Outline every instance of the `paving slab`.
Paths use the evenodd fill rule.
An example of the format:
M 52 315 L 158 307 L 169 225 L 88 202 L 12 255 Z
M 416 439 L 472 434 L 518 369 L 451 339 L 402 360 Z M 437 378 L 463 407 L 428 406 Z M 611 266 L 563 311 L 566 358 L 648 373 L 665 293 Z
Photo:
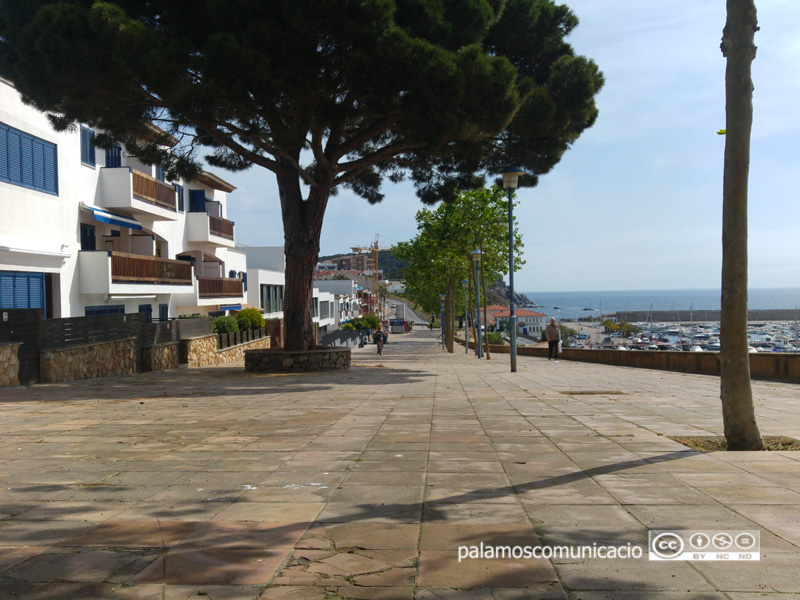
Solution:
M 353 598 L 367 600 L 601 600 L 746 600 L 800 597 L 800 453 L 699 453 L 670 440 L 669 435 L 720 435 L 719 378 L 520 357 L 518 373 L 510 374 L 507 354 L 477 361 L 472 354 L 442 352 L 433 331 L 394 336 L 381 356 L 355 347 L 349 371 L 302 375 L 250 374 L 237 365 L 1 390 L 3 436 L 0 440 L 0 597 L 51 600 L 178 600 L 207 597 L 222 600 Z M 648 533 L 653 530 L 758 530 L 761 536 L 760 561 L 648 561 Z M 800 385 L 753 381 L 754 402 L 762 434 L 798 436 L 800 431 Z M 643 556 L 635 559 L 532 555 L 545 549 L 600 546 L 640 547 Z

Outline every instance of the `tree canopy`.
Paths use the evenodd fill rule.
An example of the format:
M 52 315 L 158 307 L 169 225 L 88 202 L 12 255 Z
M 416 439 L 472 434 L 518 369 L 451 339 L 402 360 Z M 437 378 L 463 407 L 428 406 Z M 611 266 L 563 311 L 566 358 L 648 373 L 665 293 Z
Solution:
M 28 103 L 50 113 L 59 129 L 78 121 L 102 129 L 98 145 L 120 141 L 147 162 L 164 164 L 169 176 L 194 174 L 202 157 L 213 165 L 239 171 L 258 164 L 276 174 L 283 216 L 287 264 L 286 332 L 288 346 L 307 345 L 311 335 L 310 290 L 325 208 L 331 194 L 345 187 L 373 203 L 382 200 L 381 181 L 411 178 L 424 202 L 453 199 L 456 190 L 480 186 L 484 178 L 512 161 L 527 172 L 520 184 L 531 185 L 558 162 L 565 151 L 598 116 L 594 100 L 604 81 L 594 61 L 577 55 L 565 40 L 579 20 L 567 7 L 548 0 L 251 0 L 115 0 L 0 0 L 0 76 L 12 81 Z M 169 152 L 163 146 L 169 135 L 180 142 Z M 165 134 L 154 136 L 149 124 L 156 124 Z

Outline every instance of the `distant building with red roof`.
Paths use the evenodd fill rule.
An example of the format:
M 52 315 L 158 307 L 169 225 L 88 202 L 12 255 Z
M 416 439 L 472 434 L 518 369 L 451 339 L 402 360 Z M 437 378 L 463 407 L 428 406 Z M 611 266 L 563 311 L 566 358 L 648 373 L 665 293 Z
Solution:
M 548 315 L 524 309 L 515 310 L 515 314 L 517 322 L 517 329 L 519 334 L 538 339 L 544 330 L 546 324 L 545 320 Z M 507 307 L 502 307 L 503 311 L 498 311 L 494 313 L 493 321 L 497 329 L 507 330 L 510 316 L 510 309 Z

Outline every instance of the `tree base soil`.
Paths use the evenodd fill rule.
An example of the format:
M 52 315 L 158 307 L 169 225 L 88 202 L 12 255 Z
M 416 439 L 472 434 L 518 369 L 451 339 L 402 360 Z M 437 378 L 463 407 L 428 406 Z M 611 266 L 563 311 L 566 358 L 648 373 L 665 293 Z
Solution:
M 727 451 L 727 443 L 724 436 L 698 436 L 696 437 L 671 437 L 669 438 L 687 446 L 692 449 L 704 452 Z M 763 436 L 763 440 L 767 451 L 800 451 L 800 440 L 783 436 Z

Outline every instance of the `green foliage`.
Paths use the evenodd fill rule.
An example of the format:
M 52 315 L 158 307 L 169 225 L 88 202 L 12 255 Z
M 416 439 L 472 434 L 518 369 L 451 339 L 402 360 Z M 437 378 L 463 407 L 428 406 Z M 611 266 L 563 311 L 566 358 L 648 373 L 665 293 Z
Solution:
M 505 343 L 501 334 L 496 332 L 490 332 L 486 335 L 488 335 L 488 340 L 490 344 L 495 345 L 501 345 Z
M 399 258 L 390 250 L 381 250 L 378 252 L 379 258 L 379 268 L 383 273 L 384 279 L 397 280 L 401 280 L 405 278 L 405 272 L 408 267 L 408 262 Z
M 356 329 L 355 325 L 351 322 L 346 322 L 339 328 L 342 330 L 347 331 L 356 330 Z
M 236 318 L 232 316 L 222 316 L 212 319 L 212 332 L 217 334 L 224 333 L 232 333 L 238 331 L 239 327 Z
M 120 141 L 130 153 L 147 164 L 163 164 L 168 178 L 197 176 L 204 158 L 210 165 L 236 171 L 256 164 L 273 172 L 279 180 L 287 257 L 286 305 L 307 302 L 328 196 L 344 188 L 372 203 L 382 201 L 381 182 L 411 178 L 423 203 L 454 200 L 459 189 L 479 188 L 512 160 L 526 172 L 519 184 L 530 187 L 559 162 L 563 154 L 598 117 L 594 99 L 605 80 L 593 61 L 577 55 L 565 39 L 579 22 L 567 7 L 550 0 L 399 1 L 383 0 L 293 0 L 289 2 L 221 2 L 42 0 L 0 0 L 0 76 L 13 82 L 26 101 L 48 113 L 61 131 L 80 121 L 98 129 L 97 143 L 103 148 Z M 309 313 L 286 312 L 286 347 L 298 349 L 312 343 Z M 154 135 L 151 123 L 164 132 Z
M 508 271 L 508 204 L 506 192 L 496 188 L 460 192 L 454 202 L 441 204 L 434 209 L 422 209 L 416 214 L 418 235 L 410 241 L 399 243 L 395 248 L 395 255 L 410 262 L 406 274 L 406 296 L 417 304 L 426 312 L 439 314 L 440 306 L 439 294 L 448 289 L 455 289 L 456 313 L 463 312 L 463 292 L 452 287 L 459 281 L 472 278 L 474 268 L 470 253 L 477 248 L 483 251 L 481 268 L 487 280 L 498 279 Z M 522 257 L 523 244 L 515 218 L 515 271 L 520 269 L 525 263 Z
M 265 321 L 260 311 L 255 308 L 245 308 L 237 313 L 235 316 L 239 329 L 244 330 L 253 330 L 262 328 L 265 324 Z
M 380 327 L 380 319 L 375 315 L 370 314 L 364 315 L 358 320 L 360 326 L 356 326 L 360 329 L 374 329 Z
M 332 280 L 346 280 L 351 279 L 346 276 L 346 275 L 340 273 L 331 277 Z

